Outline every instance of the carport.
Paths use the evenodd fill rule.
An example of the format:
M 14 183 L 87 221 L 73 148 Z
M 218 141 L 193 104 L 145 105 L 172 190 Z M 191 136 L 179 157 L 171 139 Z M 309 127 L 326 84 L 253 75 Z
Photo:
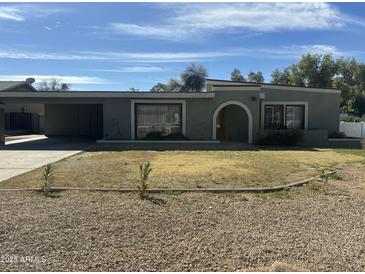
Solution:
M 97 139 L 102 137 L 103 133 L 103 106 L 100 104 L 45 104 L 45 132 L 47 136 L 69 136 L 89 138 Z
M 0 144 L 5 144 L 5 114 L 4 110 L 6 105 L 17 104 L 44 104 L 44 132 L 46 136 L 59 137 L 78 137 L 90 139 L 98 139 L 103 137 L 103 100 L 100 93 L 86 92 L 1 92 L 0 97 Z

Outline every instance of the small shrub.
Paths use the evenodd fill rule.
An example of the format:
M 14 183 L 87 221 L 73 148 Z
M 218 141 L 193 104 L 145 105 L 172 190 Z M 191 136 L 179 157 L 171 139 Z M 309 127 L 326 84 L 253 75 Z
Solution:
M 41 191 L 45 196 L 49 196 L 50 194 L 50 186 L 53 180 L 54 165 L 52 164 L 48 164 L 44 166 L 42 173 L 43 179 L 41 187 Z
M 143 163 L 141 164 L 140 165 L 140 181 L 138 185 L 137 186 L 137 191 L 141 199 L 143 199 L 147 198 L 148 194 L 147 195 L 148 189 L 148 181 L 149 175 L 152 170 L 150 166 L 150 163 Z
M 342 181 L 343 179 L 341 176 L 336 173 L 334 173 L 327 176 L 335 180 Z
M 346 122 L 358 122 L 365 121 L 365 119 L 361 117 L 353 115 L 347 114 L 346 115 L 345 113 L 340 115 L 340 120 Z
M 147 140 L 161 140 L 162 138 L 162 133 L 159 131 L 153 131 L 148 133 L 147 133 L 145 137 L 142 139 Z
M 262 145 L 271 145 L 290 146 L 294 146 L 300 143 L 303 139 L 304 135 L 303 131 L 299 130 L 292 129 L 289 129 L 285 130 L 275 130 L 269 131 L 263 134 L 259 139 L 259 144 Z
M 164 137 L 164 140 L 189 140 L 189 138 L 188 138 L 184 135 L 180 133 L 172 133 Z
M 320 177 L 324 183 L 323 188 L 324 192 L 327 192 L 328 186 L 329 174 L 326 173 L 325 169 L 322 169 L 322 171 Z
M 325 185 L 326 184 L 328 183 L 328 177 L 329 177 L 326 173 L 325 169 L 324 168 L 321 172 L 320 178 L 324 181 Z
M 153 132 L 149 132 L 143 139 L 144 140 L 188 140 L 188 138 L 182 134 L 180 133 L 172 133 L 168 135 L 163 136 L 161 131 L 154 131 Z
M 329 134 L 328 137 L 329 138 L 345 138 L 347 137 L 345 133 L 343 132 L 333 132 Z
M 320 191 L 321 189 L 321 185 L 318 183 L 314 183 L 310 184 L 310 189 L 314 191 Z

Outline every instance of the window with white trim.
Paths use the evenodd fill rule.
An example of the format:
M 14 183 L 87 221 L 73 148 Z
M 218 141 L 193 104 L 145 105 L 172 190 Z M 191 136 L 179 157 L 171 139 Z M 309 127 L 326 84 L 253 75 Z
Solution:
M 136 135 L 137 139 L 141 139 L 145 138 L 148 134 L 158 132 L 163 136 L 174 134 L 182 134 L 182 104 L 156 104 L 142 103 L 140 104 L 136 104 L 135 112 L 136 112 L 135 119 Z
M 264 106 L 264 129 L 305 129 L 305 104 L 269 104 Z

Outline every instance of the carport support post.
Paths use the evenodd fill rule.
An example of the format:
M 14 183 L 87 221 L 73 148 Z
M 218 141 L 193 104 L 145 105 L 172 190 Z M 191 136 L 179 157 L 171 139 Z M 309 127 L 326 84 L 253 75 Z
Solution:
M 5 143 L 5 120 L 4 109 L 4 105 L 2 104 L 0 104 L 0 145 L 4 145 Z

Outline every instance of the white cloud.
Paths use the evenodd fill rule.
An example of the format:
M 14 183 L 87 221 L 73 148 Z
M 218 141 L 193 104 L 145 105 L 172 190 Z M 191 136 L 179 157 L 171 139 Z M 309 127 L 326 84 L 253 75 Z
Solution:
M 21 11 L 17 7 L 7 6 L 1 6 L 0 9 L 0 19 L 6 20 L 19 21 L 23 21 L 24 19 L 24 18 Z
M 131 67 L 126 67 L 114 69 L 96 69 L 92 71 L 96 71 L 109 72 L 124 73 L 147 73 L 162 72 L 166 70 L 162 68 L 155 66 L 129 66 Z
M 67 10 L 55 8 L 46 8 L 39 5 L 23 4 L 18 4 L 14 5 L 0 6 L 0 20 L 23 21 L 24 21 L 28 18 L 33 17 L 45 17 L 57 13 L 61 12 L 65 12 Z
M 237 53 L 222 51 L 187 52 L 118 52 L 96 51 L 83 51 L 75 53 L 67 54 L 51 52 L 35 52 L 12 50 L 0 50 L 0 59 L 19 59 L 42 60 L 103 60 L 125 62 L 137 62 L 144 63 L 149 62 L 153 63 L 176 62 L 188 62 L 210 60 L 218 58 L 237 55 Z
M 17 59 L 50 60 L 90 60 L 106 59 L 102 57 L 95 57 L 86 55 L 78 54 L 64 54 L 48 52 L 31 52 L 27 51 L 11 50 L 0 51 L 0 58 L 13 59 Z
M 131 35 L 149 37 L 154 38 L 154 37 L 171 40 L 178 40 L 176 37 L 176 29 L 174 29 L 169 26 L 164 27 L 142 26 L 134 24 L 116 23 L 111 23 L 110 27 L 112 31 L 118 34 L 122 33 Z M 179 32 L 183 31 L 180 28 Z
M 209 3 L 210 4 L 168 5 L 162 7 L 169 7 L 167 13 L 171 16 L 166 16 L 165 23 L 160 25 L 143 25 L 120 23 L 113 23 L 109 26 L 115 33 L 169 40 L 182 40 L 195 38 L 210 32 L 228 31 L 237 32 L 268 32 L 288 30 L 312 30 L 335 29 L 354 24 L 365 26 L 365 22 L 342 13 L 333 6 L 327 3 L 221 3 L 217 4 Z
M 0 81 L 24 81 L 25 79 L 30 77 L 35 79 L 37 84 L 38 83 L 44 80 L 55 79 L 59 80 L 65 83 L 74 84 L 105 84 L 107 80 L 98 77 L 80 76 L 73 76 L 67 75 L 69 76 L 61 75 L 0 75 Z
M 206 61 L 213 60 L 224 57 L 233 56 L 237 56 L 237 53 L 224 51 L 206 51 L 202 52 L 84 52 L 95 58 L 104 58 L 110 60 L 114 60 L 131 62 L 148 63 L 159 63 L 176 62 L 174 63 L 183 62 Z
M 330 54 L 336 57 L 349 57 L 361 54 L 363 54 L 362 52 L 346 51 L 342 51 L 334 46 L 330 45 L 291 45 L 287 46 L 283 46 L 275 48 L 258 48 L 254 49 L 242 48 L 238 50 L 243 54 L 241 55 L 268 58 L 275 58 L 288 59 L 299 58 L 305 54 Z
M 39 52 L 35 52 L 12 50 L 0 50 L 0 59 L 17 59 L 40 60 L 53 60 L 72 61 L 76 60 L 85 61 L 104 61 L 128 63 L 140 63 L 141 65 L 123 67 L 114 69 L 104 69 L 104 71 L 117 72 L 160 72 L 165 70 L 159 66 L 147 65 L 149 63 L 182 63 L 212 61 L 222 59 L 228 59 L 234 57 L 246 56 L 260 58 L 276 58 L 287 59 L 300 58 L 301 55 L 308 53 L 331 54 L 335 57 L 353 57 L 365 55 L 365 51 L 343 51 L 332 45 L 316 44 L 318 45 L 289 45 L 272 48 L 258 47 L 260 48 L 248 48 L 244 47 L 236 48 L 226 48 L 218 51 L 174 52 L 133 52 L 101 51 L 83 51 L 71 53 Z

